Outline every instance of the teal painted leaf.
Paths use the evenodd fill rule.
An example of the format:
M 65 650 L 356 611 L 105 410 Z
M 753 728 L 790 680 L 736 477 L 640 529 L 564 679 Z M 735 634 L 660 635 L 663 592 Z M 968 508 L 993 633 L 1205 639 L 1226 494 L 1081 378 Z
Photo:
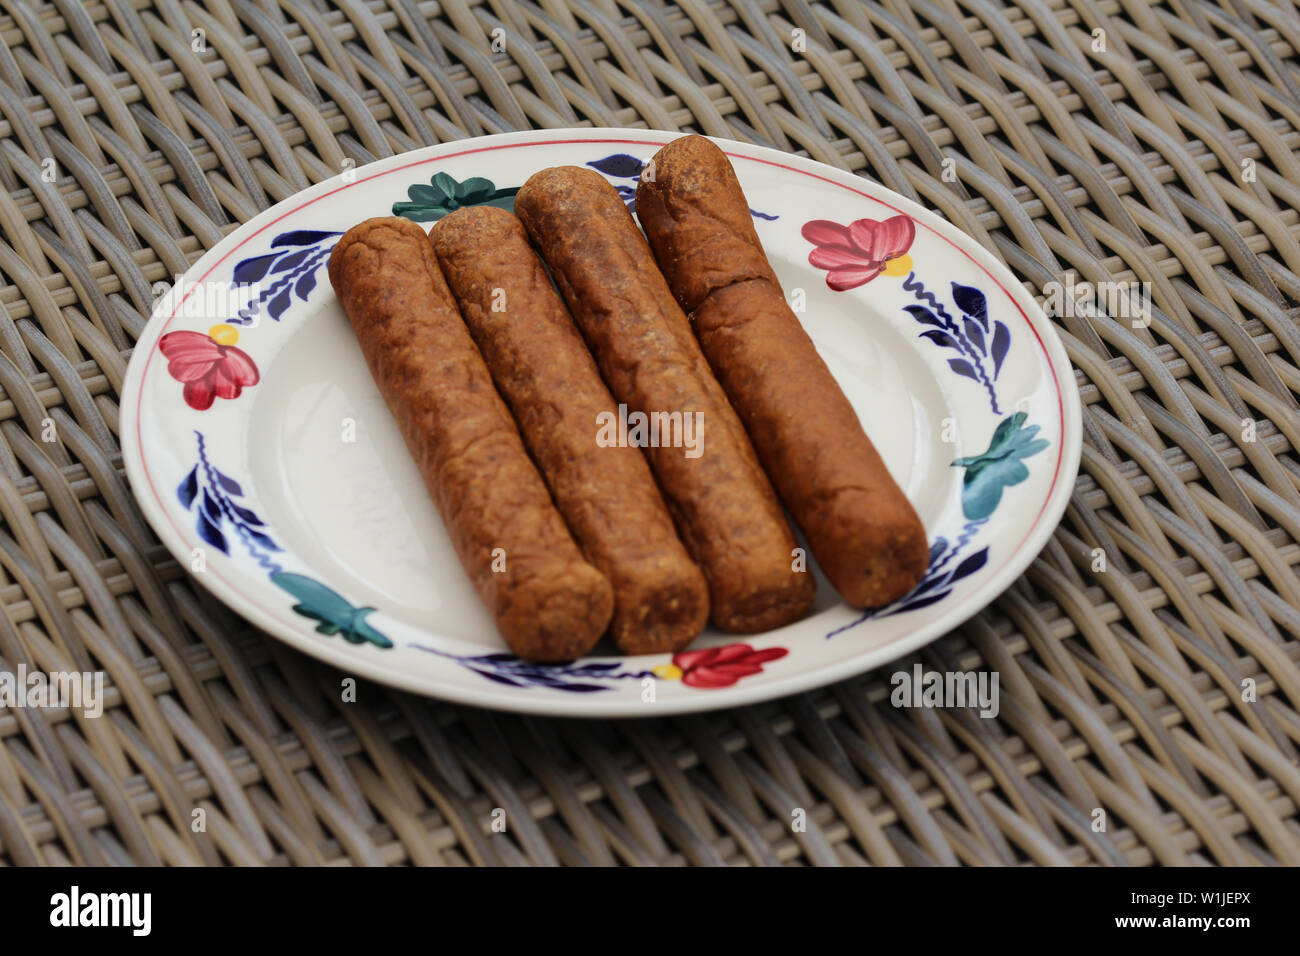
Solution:
M 316 580 L 300 574 L 279 571 L 270 575 L 270 581 L 299 600 L 292 610 L 318 622 L 316 630 L 325 635 L 337 634 L 353 644 L 371 643 L 382 648 L 390 648 L 394 645 L 389 639 L 366 621 L 366 617 L 376 609 L 372 607 L 356 607 L 328 586 Z
M 481 205 L 489 205 L 513 211 L 514 197 L 519 187 L 497 188 L 491 180 L 481 177 L 469 177 L 461 183 L 444 171 L 431 175 L 429 183 L 410 186 L 407 191 L 409 201 L 393 203 L 392 214 L 420 222 L 434 221 L 459 208 Z
M 455 178 L 444 172 L 436 172 L 431 178 L 431 185 L 435 188 L 441 191 L 444 197 L 449 200 L 456 197 L 459 184 Z
M 1023 427 L 1028 415 L 1023 412 L 1016 412 L 999 423 L 990 441 L 989 449 L 981 455 L 956 459 L 952 466 L 965 468 L 962 495 L 963 513 L 968 520 L 981 520 L 989 517 L 999 505 L 1004 489 L 1028 479 L 1029 472 L 1023 460 L 1049 447 L 1050 441 L 1035 437 L 1040 430 L 1038 425 Z
M 413 185 L 408 190 L 408 197 L 414 203 L 426 205 L 444 205 L 448 198 L 441 190 L 431 185 Z
M 491 180 L 480 177 L 471 177 L 460 183 L 455 188 L 455 197 L 461 206 L 473 205 L 490 198 L 495 191 L 495 187 Z

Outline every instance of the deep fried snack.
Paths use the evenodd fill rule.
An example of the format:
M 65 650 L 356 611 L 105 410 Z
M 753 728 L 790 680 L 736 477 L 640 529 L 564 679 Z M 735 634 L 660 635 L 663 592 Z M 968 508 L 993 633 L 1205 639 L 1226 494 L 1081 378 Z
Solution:
M 709 369 L 685 318 L 655 265 L 649 248 L 613 187 L 594 171 L 573 166 L 543 170 L 530 178 L 516 196 L 516 211 L 547 263 L 614 396 L 635 413 L 646 415 L 694 414 L 703 425 L 704 444 L 695 458 L 662 442 L 645 450 L 681 536 L 708 581 L 712 621 L 723 630 L 748 633 L 779 627 L 803 615 L 813 602 L 815 583 L 796 558 L 796 539 L 742 426 Z
M 565 661 L 581 656 L 595 644 L 609 623 L 613 607 L 612 589 L 603 575 L 584 560 L 523 445 L 517 429 L 459 315 L 423 229 L 407 219 L 379 217 L 350 228 L 332 252 L 329 264 L 330 281 L 354 330 L 374 380 L 394 416 L 448 530 L 462 564 L 514 654 L 536 661 Z
M 723 151 L 702 136 L 686 136 L 663 147 L 653 158 L 654 177 L 645 177 L 638 186 L 636 208 L 658 262 L 681 307 L 691 316 L 702 350 L 744 424 L 765 467 L 831 583 L 849 604 L 877 607 L 905 595 L 919 582 L 928 565 L 928 547 L 923 524 L 865 433 L 856 414 L 789 305 L 759 241 L 746 199 Z
M 701 633 L 708 617 L 708 590 L 703 576 L 682 545 L 643 455 L 634 447 L 597 443 L 602 416 L 614 414 L 615 402 L 518 219 L 501 208 L 481 206 L 460 209 L 436 222 L 429 239 L 467 326 L 534 459 L 547 482 L 559 510 L 588 559 L 609 578 L 615 594 L 611 634 L 620 651 L 630 654 L 666 653 L 682 649 Z

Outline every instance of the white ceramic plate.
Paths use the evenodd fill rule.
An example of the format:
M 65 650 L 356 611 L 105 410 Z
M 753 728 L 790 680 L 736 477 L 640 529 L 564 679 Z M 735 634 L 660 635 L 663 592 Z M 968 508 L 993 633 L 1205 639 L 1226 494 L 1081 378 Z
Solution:
M 741 639 L 708 630 L 686 654 L 631 658 L 602 652 L 567 666 L 538 666 L 512 658 L 469 583 L 329 286 L 325 265 L 339 233 L 367 217 L 396 213 L 428 223 L 459 205 L 489 202 L 509 208 L 515 191 L 534 171 L 554 165 L 591 165 L 631 200 L 641 163 L 678 134 L 637 130 L 579 129 L 522 132 L 442 144 L 371 164 L 304 191 L 257 216 L 204 255 L 162 303 L 132 354 L 121 403 L 121 438 L 127 474 L 145 515 L 175 557 L 232 609 L 289 644 L 351 673 L 419 693 L 485 707 L 568 716 L 650 716 L 748 704 L 840 680 L 908 653 L 967 620 L 1013 582 L 1045 544 L 1066 506 L 1080 457 L 1080 408 L 1069 361 L 1047 318 L 1008 270 L 966 236 L 925 209 L 871 182 L 811 161 L 759 147 L 722 140 L 753 208 L 757 230 L 792 303 L 886 461 L 920 513 L 933 545 L 930 571 L 916 592 L 897 604 L 868 614 L 841 603 L 819 572 L 816 609 L 798 624 Z

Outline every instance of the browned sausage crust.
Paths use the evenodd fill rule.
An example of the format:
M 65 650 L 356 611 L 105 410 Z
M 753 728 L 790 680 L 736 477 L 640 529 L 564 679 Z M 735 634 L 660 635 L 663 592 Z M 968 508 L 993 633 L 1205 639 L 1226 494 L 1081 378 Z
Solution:
M 501 208 L 479 206 L 460 209 L 439 220 L 430 233 L 430 241 L 467 326 L 563 516 L 588 559 L 610 579 L 615 596 L 611 635 L 621 651 L 630 654 L 666 653 L 682 649 L 702 632 L 709 613 L 706 581 L 682 545 L 643 455 L 636 447 L 600 445 L 597 440 L 602 416 L 615 414 L 615 402 L 518 219 Z
M 685 543 L 703 571 L 709 586 L 712 621 L 723 630 L 752 633 L 789 623 L 809 610 L 816 586 L 810 573 L 795 568 L 796 539 L 742 427 L 703 357 L 685 318 L 655 265 L 649 248 L 613 187 L 592 170 L 562 166 L 534 174 L 516 196 L 516 210 L 549 267 L 614 396 L 634 413 L 698 413 L 703 424 L 703 446 L 695 458 L 662 443 L 645 451 Z
M 856 414 L 789 305 L 762 248 L 733 168 L 720 148 L 701 136 L 686 136 L 663 147 L 653 159 L 654 177 L 638 184 L 637 211 L 660 266 L 681 305 L 692 317 L 696 334 L 710 364 L 747 429 L 765 467 L 831 583 L 848 602 L 863 607 L 881 606 L 906 594 L 919 582 L 928 564 L 928 547 L 923 524 L 865 433 Z
M 614 602 L 609 581 L 584 559 L 556 509 L 461 318 L 422 228 L 407 219 L 381 217 L 368 220 L 347 231 L 330 256 L 330 281 L 353 328 L 372 375 L 397 422 L 447 528 L 463 566 L 513 652 L 522 657 L 546 662 L 578 658 L 593 646 L 609 623 Z

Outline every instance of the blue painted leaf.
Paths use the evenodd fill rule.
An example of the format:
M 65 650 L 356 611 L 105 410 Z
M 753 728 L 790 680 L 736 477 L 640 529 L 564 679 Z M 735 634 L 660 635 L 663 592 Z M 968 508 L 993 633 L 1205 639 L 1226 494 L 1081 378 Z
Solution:
M 273 540 L 263 533 L 251 528 L 246 528 L 245 531 L 253 540 L 268 550 L 277 552 L 282 550 Z
M 905 311 L 912 315 L 913 319 L 922 324 L 931 325 L 942 328 L 943 324 L 935 315 L 931 310 L 924 306 L 916 305 L 905 306 Z
M 284 233 L 274 239 L 271 244 L 272 249 L 288 246 L 309 246 L 314 245 L 326 238 L 341 234 L 335 231 L 296 230 Z
M 242 260 L 236 265 L 232 274 L 232 279 L 235 285 L 253 283 L 258 281 L 266 275 L 273 262 L 279 258 L 278 252 Z
M 963 359 L 950 359 L 948 362 L 949 366 L 956 374 L 973 380 L 977 380 L 977 376 L 973 368 L 969 362 Z
M 204 513 L 200 512 L 198 517 L 197 528 L 199 535 L 203 540 L 223 553 L 229 554 L 228 547 L 224 536 L 217 526 L 210 521 Z
M 214 468 L 213 470 L 218 482 L 225 491 L 230 494 L 242 497 L 243 493 L 241 486 L 234 479 L 230 478 Z
M 981 355 L 987 354 L 985 348 L 984 334 L 979 324 L 970 318 L 964 319 L 964 329 L 968 339 Z
M 588 693 L 607 690 L 606 686 L 578 683 L 567 683 L 556 686 L 556 689 L 560 689 L 571 692 Z
M 314 268 L 302 274 L 295 284 L 294 289 L 294 294 L 302 301 L 306 301 L 310 293 L 314 290 L 317 281 L 316 276 L 317 270 Z
M 908 596 L 918 596 L 934 590 L 936 587 L 945 586 L 951 582 L 949 576 L 941 573 L 935 575 L 927 580 L 923 580 Z
M 177 488 L 177 494 L 180 501 L 185 509 L 189 510 L 197 493 L 198 488 L 197 475 L 197 465 L 195 465 Z
M 264 524 L 253 511 L 237 504 L 231 503 L 231 507 L 234 513 L 243 521 L 249 524 L 260 526 Z
M 960 580 L 981 569 L 987 562 L 989 548 L 985 547 L 962 561 L 954 571 L 951 578 L 953 582 Z
M 610 671 L 616 670 L 622 663 L 616 661 L 614 662 L 595 662 L 579 665 L 569 668 L 569 673 L 584 673 Z
M 274 319 L 278 321 L 291 303 L 291 297 L 292 285 L 286 284 L 281 291 L 276 294 L 266 305 L 267 312 Z
M 220 505 L 205 488 L 202 494 L 202 510 L 212 522 L 219 524 L 221 520 L 221 512 Z
M 535 685 L 552 689 L 570 692 L 587 693 L 606 690 L 606 686 L 577 682 L 570 682 L 560 678 L 545 676 L 539 676 L 532 679 Z
M 906 603 L 886 613 L 881 616 L 891 616 L 895 614 L 919 609 L 936 603 L 946 598 L 951 594 L 951 590 L 946 590 L 934 594 L 928 595 L 913 602 Z
M 277 273 L 284 273 L 292 270 L 303 263 L 309 255 L 313 254 L 314 250 L 308 249 L 299 249 L 294 251 L 281 255 L 280 259 L 274 264 L 273 271 Z
M 959 285 L 954 281 L 952 288 L 954 301 L 962 312 L 977 319 L 986 331 L 988 330 L 988 321 L 986 299 L 982 292 L 973 287 Z
M 502 684 L 513 687 L 526 687 L 527 685 L 516 681 L 502 675 L 470 667 L 469 669 L 483 677 Z
M 929 566 L 932 566 L 947 549 L 948 545 L 947 539 L 942 537 L 937 537 L 933 543 L 930 550 L 929 561 Z
M 994 364 L 994 372 L 993 377 L 996 379 L 1008 351 L 1010 343 L 1010 335 L 1006 326 L 1000 322 L 995 322 L 990 349 Z
M 766 221 L 775 221 L 780 217 L 776 214 L 767 214 L 751 209 L 750 210 L 751 216 L 762 219 Z
M 955 349 L 959 347 L 957 341 L 947 332 L 941 329 L 930 329 L 920 333 L 920 337 L 924 338 L 942 347 Z
M 490 654 L 477 656 L 469 659 L 474 661 L 507 663 L 512 662 L 522 663 L 515 655 L 504 652 Z
M 645 163 L 635 157 L 625 154 L 615 154 L 598 160 L 586 163 L 605 175 L 617 178 L 639 178 Z

